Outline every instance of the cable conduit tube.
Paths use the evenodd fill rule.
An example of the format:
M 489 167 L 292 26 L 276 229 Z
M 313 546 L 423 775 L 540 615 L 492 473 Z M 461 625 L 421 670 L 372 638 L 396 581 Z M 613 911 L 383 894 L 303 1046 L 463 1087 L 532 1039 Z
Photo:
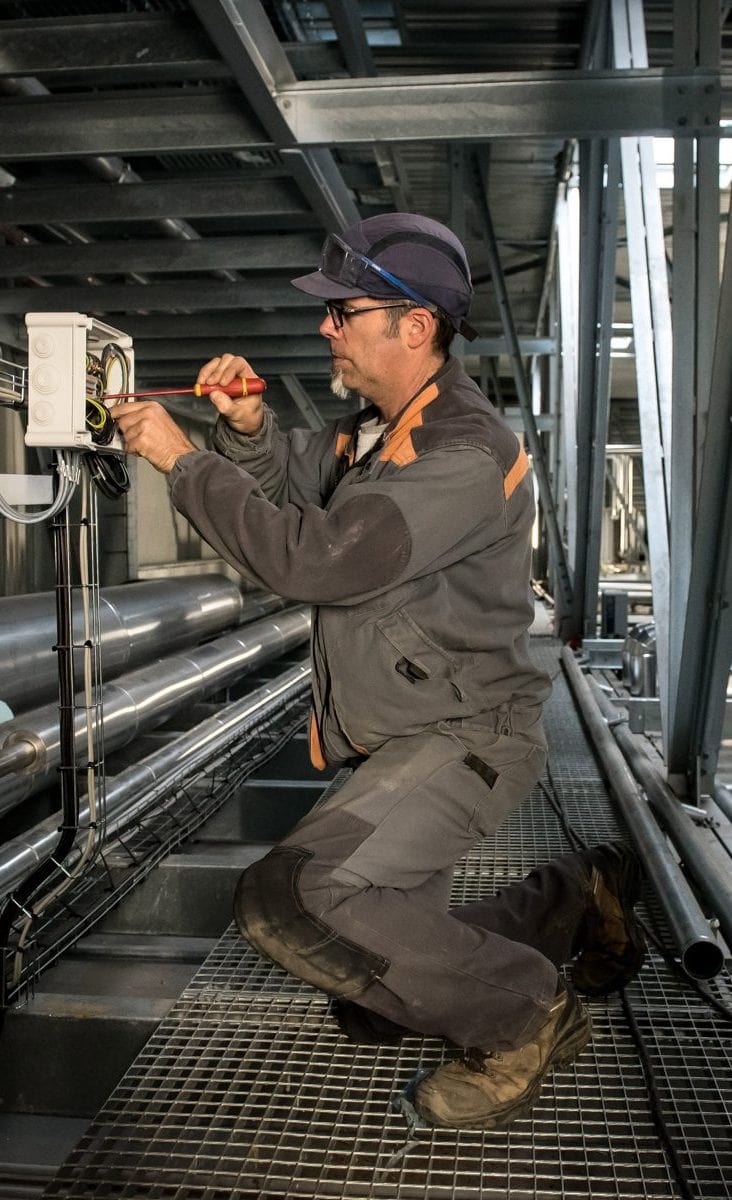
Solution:
M 108 680 L 164 654 L 200 642 L 223 631 L 283 609 L 288 602 L 271 594 L 243 595 L 238 584 L 219 574 L 211 574 L 172 579 L 159 579 L 104 588 L 100 593 L 100 622 L 103 677 Z M 0 698 L 19 714 L 56 697 L 58 685 L 56 656 L 52 649 L 56 640 L 54 592 L 0 598 Z M 74 623 L 74 641 L 79 645 L 84 639 L 82 614 L 78 605 Z M 81 671 L 77 669 L 76 687 L 81 687 Z
M 157 660 L 103 687 L 104 742 L 107 753 L 128 743 L 138 734 L 161 724 L 184 705 L 192 703 L 305 642 L 310 630 L 310 608 L 290 609 L 179 655 Z M 0 814 L 53 782 L 60 758 L 58 711 L 56 705 L 48 705 L 0 727 L 0 775 L 5 774 L 17 760 L 17 745 L 36 747 L 34 762 L 23 769 L 27 773 L 5 780 L 0 786 Z M 81 709 L 76 715 L 76 754 L 83 753 L 86 735 L 86 715 Z
M 669 850 L 663 835 L 606 722 L 596 703 L 593 693 L 571 650 L 564 646 L 561 651 L 561 660 L 603 766 L 611 790 L 616 799 L 666 918 L 683 967 L 692 978 L 710 979 L 722 968 L 723 956 L 710 931 L 709 924 L 684 876 Z
M 241 738 L 252 724 L 272 715 L 298 694 L 309 688 L 310 668 L 307 660 L 289 669 L 245 698 L 223 707 L 219 712 L 107 781 L 107 838 L 138 818 L 155 804 L 162 794 L 193 774 L 205 763 L 223 752 L 230 743 Z M 59 814 L 55 813 L 32 829 L 0 846 L 0 900 L 15 889 L 48 855 L 57 843 Z M 80 802 L 79 823 L 82 829 L 89 819 L 88 803 L 83 797 Z M 68 871 L 86 836 L 85 830 L 64 866 Z
M 661 824 L 665 828 L 702 895 L 716 915 L 726 941 L 732 946 L 732 870 L 722 871 L 705 843 L 704 836 L 691 820 L 643 751 L 637 739 L 625 722 L 624 716 L 602 692 L 594 680 L 589 680 L 590 687 L 602 714 L 608 721 L 613 722 L 612 732 L 635 777 L 645 789 L 649 801 Z M 723 958 L 721 947 L 717 947 L 721 961 L 717 970 L 722 970 Z

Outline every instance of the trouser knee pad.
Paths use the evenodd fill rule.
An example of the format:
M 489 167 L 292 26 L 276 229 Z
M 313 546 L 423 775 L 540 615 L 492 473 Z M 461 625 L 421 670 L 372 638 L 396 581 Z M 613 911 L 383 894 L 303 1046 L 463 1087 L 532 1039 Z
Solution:
M 243 873 L 237 885 L 234 901 L 234 914 L 239 930 L 258 951 L 290 973 L 319 989 L 338 997 L 359 995 L 376 979 L 381 978 L 389 967 L 389 961 L 340 935 L 321 919 L 308 912 L 302 899 L 300 880 L 304 868 L 312 856 L 311 852 L 295 847 L 277 847 Z

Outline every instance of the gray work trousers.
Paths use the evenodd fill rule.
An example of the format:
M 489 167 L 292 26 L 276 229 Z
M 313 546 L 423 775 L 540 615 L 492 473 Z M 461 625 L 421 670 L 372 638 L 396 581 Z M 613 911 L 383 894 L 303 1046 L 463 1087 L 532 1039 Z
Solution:
M 544 1024 L 557 989 L 557 967 L 569 959 L 584 909 L 588 869 L 575 854 L 556 859 L 500 893 L 449 910 L 449 896 L 454 866 L 479 839 L 493 833 L 529 793 L 545 763 L 545 741 L 536 715 L 521 721 L 502 711 L 487 724 L 446 723 L 414 736 L 392 739 L 361 763 L 343 787 L 316 805 L 272 853 L 253 868 L 257 873 L 240 905 L 250 913 L 239 925 L 270 958 L 335 995 L 348 995 L 344 987 L 329 987 L 325 953 L 349 946 L 352 953 L 366 952 L 378 966 L 348 996 L 362 1006 L 414 1031 L 443 1037 L 459 1045 L 501 1050 L 519 1046 Z M 279 862 L 288 854 L 302 859 L 286 886 L 271 872 L 271 890 L 279 892 L 277 917 L 267 916 L 256 896 L 268 890 L 268 858 Z M 309 939 L 307 957 L 298 951 L 303 934 L 294 932 L 297 921 L 311 921 L 317 936 Z M 283 892 L 288 892 L 297 917 L 280 910 Z

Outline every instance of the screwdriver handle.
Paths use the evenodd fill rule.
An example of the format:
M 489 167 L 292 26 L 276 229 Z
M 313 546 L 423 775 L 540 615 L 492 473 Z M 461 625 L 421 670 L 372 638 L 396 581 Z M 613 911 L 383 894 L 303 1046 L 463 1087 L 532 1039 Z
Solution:
M 193 389 L 193 393 L 197 396 L 206 396 L 215 391 L 221 391 L 232 398 L 239 398 L 257 394 L 261 394 L 265 391 L 267 386 L 266 381 L 258 377 L 248 378 L 238 377 L 227 385 L 196 384 Z

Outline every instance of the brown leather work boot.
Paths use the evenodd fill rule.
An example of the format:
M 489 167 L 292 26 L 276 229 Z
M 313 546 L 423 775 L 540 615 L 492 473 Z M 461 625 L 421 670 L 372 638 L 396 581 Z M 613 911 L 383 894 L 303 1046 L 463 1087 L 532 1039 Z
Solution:
M 623 987 L 639 972 L 645 958 L 646 941 L 634 913 L 634 906 L 640 897 L 642 878 L 640 862 L 634 852 L 620 843 L 607 843 L 590 849 L 585 856 L 591 867 L 587 908 L 576 942 L 579 951 L 572 967 L 572 980 L 575 988 L 588 996 L 601 996 Z
M 562 990 L 551 1007 L 547 1022 L 530 1041 L 512 1051 L 490 1052 L 474 1049 L 467 1050 L 462 1061 L 445 1064 L 421 1082 L 416 1089 L 415 1106 L 420 1115 L 435 1125 L 457 1128 L 503 1128 L 530 1111 L 539 1095 L 544 1078 L 554 1066 L 565 1066 L 574 1060 L 589 1041 L 591 1034 L 591 1018 L 573 992 Z

